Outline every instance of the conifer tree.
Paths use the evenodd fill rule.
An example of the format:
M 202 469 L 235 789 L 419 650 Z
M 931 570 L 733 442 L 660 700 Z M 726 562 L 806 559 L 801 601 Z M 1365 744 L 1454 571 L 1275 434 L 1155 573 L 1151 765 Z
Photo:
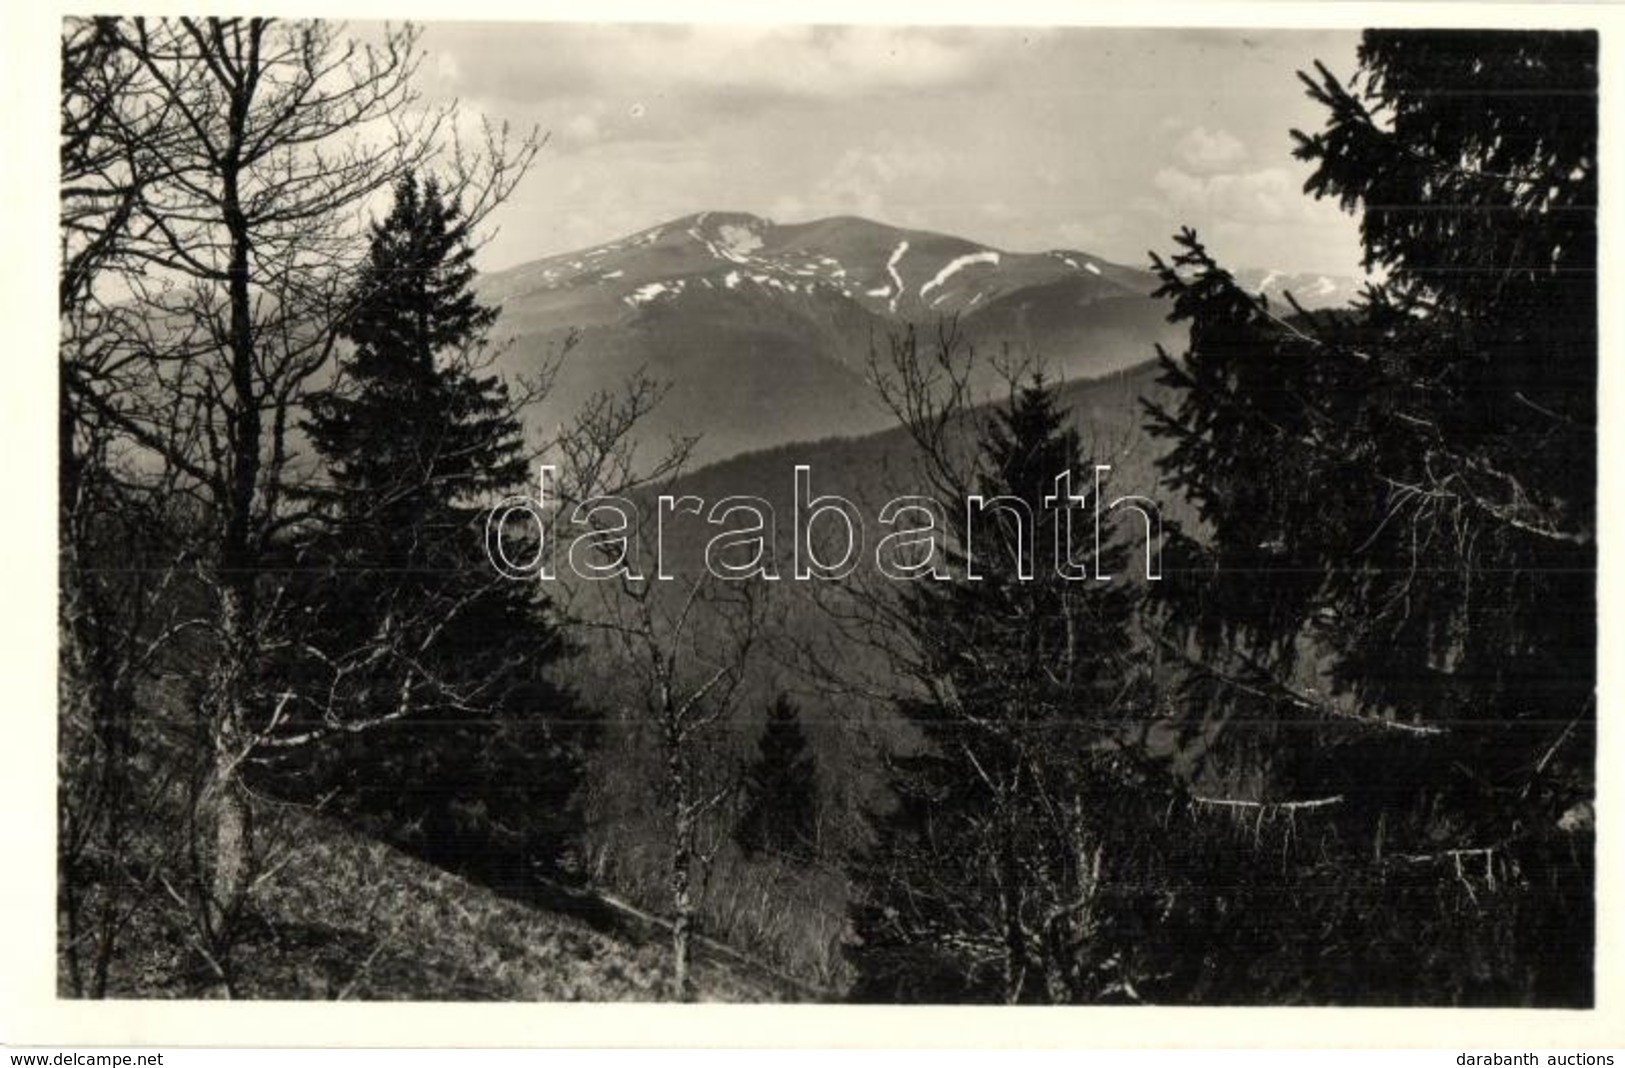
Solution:
M 766 853 L 804 863 L 816 856 L 818 851 L 819 798 L 817 765 L 800 722 L 799 710 L 786 694 L 780 694 L 769 709 L 767 719 L 758 741 L 758 751 L 745 776 L 745 809 L 736 830 L 736 840 L 747 855 Z
M 1222 745 L 1262 778 L 1267 799 L 1339 798 L 1298 873 L 1294 896 L 1246 903 L 1282 946 L 1312 930 L 1341 947 L 1294 980 L 1296 997 L 1373 997 L 1372 974 L 1403 975 L 1405 999 L 1583 1002 L 1590 998 L 1591 846 L 1562 829 L 1592 798 L 1595 724 L 1596 222 L 1597 37 L 1592 33 L 1367 31 L 1357 80 L 1346 86 L 1323 67 L 1303 82 L 1328 114 L 1323 131 L 1296 135 L 1298 157 L 1316 165 L 1306 189 L 1359 213 L 1366 260 L 1388 275 L 1356 309 L 1326 314 L 1279 307 L 1242 289 L 1189 230 L 1172 262 L 1157 264 L 1176 319 L 1190 323 L 1190 348 L 1181 361 L 1163 355 L 1163 382 L 1176 390 L 1177 406 L 1151 409 L 1154 430 L 1172 440 L 1163 469 L 1197 507 L 1206 530 L 1171 544 L 1172 579 L 1160 588 L 1175 648 L 1190 655 L 1193 709 L 1236 721 Z
M 968 535 L 948 548 L 956 580 L 911 582 L 902 593 L 901 620 L 917 653 L 910 668 L 921 688 L 898 708 L 924 739 L 921 751 L 890 758 L 896 809 L 878 818 L 875 844 L 854 867 L 857 995 L 861 1000 L 1049 1002 L 1090 1001 L 1122 994 L 1126 959 L 1109 948 L 1130 940 L 1138 890 L 1146 889 L 1144 812 L 1166 806 L 1161 789 L 1122 745 L 1141 698 L 1131 626 L 1137 592 L 1124 582 L 1126 548 L 1109 539 L 1083 582 L 1059 575 L 1050 551 L 1074 504 L 1049 501 L 1064 474 L 1080 492 L 1095 473 L 1042 378 L 1013 391 L 1009 405 L 988 421 L 979 439 L 984 471 L 975 490 L 988 500 L 1013 500 L 1029 519 L 1003 507 L 980 509 Z M 1023 578 L 1018 554 L 1025 551 L 1033 567 Z
M 388 725 L 329 751 L 330 773 L 352 806 L 445 860 L 509 865 L 555 834 L 568 805 L 572 703 L 546 676 L 546 668 L 565 651 L 546 604 L 531 587 L 502 579 L 487 560 L 484 509 L 498 496 L 519 490 L 527 478 L 526 450 L 514 400 L 502 379 L 485 372 L 487 335 L 499 311 L 479 302 L 473 288 L 472 243 L 457 203 L 445 200 L 434 180 L 409 175 L 398 183 L 390 215 L 374 226 L 371 253 L 345 335 L 353 345 L 335 385 L 315 399 L 307 429 L 328 468 L 330 483 L 310 495 L 327 520 L 312 551 L 322 565 L 312 591 L 314 628 L 325 664 L 339 664 L 334 681 L 369 718 Z
M 309 470 L 294 432 L 310 393 L 330 372 L 336 330 L 350 310 L 351 281 L 367 243 L 354 225 L 358 208 L 452 140 L 448 108 L 419 109 L 412 86 L 421 58 L 418 30 L 394 27 L 352 42 L 332 23 L 254 18 L 96 19 L 87 42 L 82 23 L 65 24 L 61 310 L 64 326 L 61 420 L 66 487 L 117 457 L 141 459 L 112 477 L 135 492 L 171 499 L 182 526 L 171 548 L 188 595 L 186 640 L 199 643 L 162 668 L 197 707 L 173 754 L 187 785 L 176 841 L 171 896 L 184 902 L 186 938 L 222 993 L 237 982 L 232 950 L 264 855 L 254 825 L 258 768 L 297 745 L 279 734 L 302 701 L 271 669 L 273 659 L 289 657 L 305 630 L 285 583 L 287 538 L 306 518 L 292 501 Z M 482 217 L 508 196 L 536 150 L 492 132 L 482 146 L 452 145 L 453 179 Z M 175 588 L 166 576 L 154 585 L 170 598 Z M 393 136 L 363 135 L 384 126 Z

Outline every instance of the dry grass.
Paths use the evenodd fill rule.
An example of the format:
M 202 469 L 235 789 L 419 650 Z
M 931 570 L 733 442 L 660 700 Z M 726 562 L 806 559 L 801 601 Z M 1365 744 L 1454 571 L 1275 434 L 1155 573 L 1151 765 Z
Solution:
M 848 893 L 846 877 L 838 868 L 826 863 L 805 864 L 769 858 L 746 859 L 731 844 L 720 851 L 707 874 L 698 876 L 697 913 L 699 931 L 820 992 L 820 998 L 837 998 L 850 982 L 850 966 L 842 951 L 848 932 L 844 908 Z M 669 848 L 662 843 L 641 840 L 635 828 L 622 828 L 620 833 L 603 837 L 589 848 L 589 869 L 596 884 L 613 888 L 637 906 L 657 914 L 669 910 Z
M 414 1000 L 647 1001 L 666 997 L 669 975 L 665 945 L 607 935 L 574 918 L 519 904 L 327 820 L 290 812 L 261 825 L 274 868 L 256 889 L 236 956 L 238 997 L 288 999 Z M 205 997 L 210 984 L 199 969 L 187 967 L 171 921 L 151 909 L 128 934 L 110 992 L 114 997 Z M 702 958 L 695 965 L 696 998 L 714 1001 L 782 1001 L 787 991 L 725 962 Z

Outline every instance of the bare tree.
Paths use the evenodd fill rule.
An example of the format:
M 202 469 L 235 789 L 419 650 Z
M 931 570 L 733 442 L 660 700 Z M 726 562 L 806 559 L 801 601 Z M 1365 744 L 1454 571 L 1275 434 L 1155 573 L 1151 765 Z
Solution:
M 375 196 L 409 171 L 436 167 L 451 173 L 446 185 L 476 224 L 511 191 L 537 152 L 534 136 L 511 144 L 505 129 L 487 128 L 477 150 L 457 146 L 452 109 L 423 107 L 411 84 L 422 54 L 415 28 L 387 28 L 370 43 L 346 38 L 334 24 L 229 18 L 95 22 L 83 67 L 112 82 L 106 104 L 82 110 L 98 118 L 84 186 L 113 191 L 84 200 L 98 210 L 63 214 L 74 238 L 65 242 L 64 304 L 111 309 L 98 325 L 100 359 L 91 375 L 82 360 L 64 362 L 64 408 L 104 429 L 143 471 L 159 470 L 200 527 L 185 555 L 212 651 L 197 694 L 211 761 L 198 798 L 199 827 L 208 836 L 190 892 L 221 983 L 230 991 L 229 936 L 254 873 L 253 831 L 243 765 L 278 726 L 286 702 L 267 670 L 268 656 L 288 626 L 283 578 L 272 568 L 282 540 L 305 519 L 291 490 L 311 474 L 295 431 L 304 398 L 327 375 L 354 290 L 352 277 L 368 246 L 360 230 Z M 86 289 L 85 267 L 115 250 L 122 267 L 111 300 Z
M 632 711 L 655 730 L 663 760 L 662 794 L 671 831 L 669 884 L 672 919 L 672 998 L 685 1001 L 691 994 L 691 946 L 697 906 L 695 889 L 728 836 L 712 823 L 741 786 L 736 765 L 721 752 L 720 724 L 730 715 L 763 624 L 763 587 L 753 582 L 727 582 L 705 573 L 669 581 L 624 579 L 605 591 L 603 615 L 589 625 L 608 634 L 631 670 Z M 700 618 L 721 623 L 721 633 L 705 633 L 699 625 Z
M 1149 894 L 1146 856 L 1135 835 L 1147 828 L 1147 805 L 1121 803 L 1117 797 L 1166 795 L 1134 746 L 1133 726 L 1144 719 L 1148 675 L 1127 638 L 1133 595 L 1121 585 L 1063 580 L 1051 570 L 1049 539 L 1068 528 L 1060 510 L 1042 503 L 1059 473 L 1079 474 L 1081 441 L 1052 403 L 1034 362 L 1003 353 L 989 362 L 1006 389 L 1001 404 L 983 406 L 974 384 L 989 377 L 957 323 L 948 319 L 931 328 L 907 327 L 870 353 L 870 380 L 914 446 L 911 497 L 945 506 L 934 539 L 943 582 L 859 575 L 834 588 L 812 588 L 830 628 L 827 645 L 798 649 L 798 660 L 825 688 L 892 708 L 919 731 L 918 745 L 886 757 L 898 809 L 877 824 L 880 841 L 855 863 L 860 998 L 934 997 L 1067 1002 L 1135 996 L 1135 969 L 1112 951 L 1106 929 L 1124 930 L 1122 898 Z M 1025 504 L 1023 520 L 996 508 L 972 514 L 975 498 Z M 1109 542 L 1095 566 L 1120 572 L 1121 550 Z M 1123 443 L 1091 439 L 1089 451 L 1104 463 Z M 852 647 L 868 648 L 869 676 L 854 676 Z M 1031 559 L 1034 572 L 1024 577 L 1011 561 Z M 1123 896 L 1112 885 L 1139 887 Z
M 619 693 L 628 712 L 655 733 L 661 758 L 661 781 L 656 789 L 671 833 L 667 880 L 672 918 L 672 996 L 680 1001 L 691 996 L 691 951 L 700 887 L 729 834 L 719 821 L 741 785 L 737 763 L 723 754 L 721 726 L 732 712 L 765 623 L 765 586 L 753 581 L 725 581 L 701 569 L 668 578 L 649 575 L 632 563 L 611 578 L 567 585 L 563 597 L 578 625 L 605 639 L 619 674 Z M 623 548 L 651 544 L 649 515 L 632 504 L 630 497 L 650 498 L 670 488 L 682 472 L 695 440 L 677 439 L 646 469 L 639 469 L 634 431 L 643 417 L 664 395 L 665 387 L 640 374 L 616 391 L 604 391 L 588 402 L 558 444 L 561 462 L 558 516 L 591 499 L 615 499 L 633 506 Z M 618 557 L 610 541 L 595 546 L 607 561 Z M 606 530 L 595 513 L 584 518 L 595 533 Z
M 129 267 L 128 248 L 139 239 L 135 212 L 175 134 L 171 110 L 159 103 L 130 105 L 143 88 L 143 74 L 121 44 L 114 19 L 65 19 L 61 42 L 59 356 L 64 385 L 58 393 L 59 669 L 58 882 L 65 989 L 75 996 L 104 996 L 119 938 L 136 911 L 150 898 L 157 862 L 138 832 L 162 802 L 175 769 L 161 758 L 166 740 L 144 736 L 137 712 L 144 688 L 154 685 L 166 651 L 188 628 L 187 608 L 174 596 L 179 562 L 161 534 L 180 519 L 169 505 L 172 483 L 136 471 L 114 428 L 67 383 L 106 383 L 119 371 L 118 325 L 125 310 L 107 300 L 104 290 Z

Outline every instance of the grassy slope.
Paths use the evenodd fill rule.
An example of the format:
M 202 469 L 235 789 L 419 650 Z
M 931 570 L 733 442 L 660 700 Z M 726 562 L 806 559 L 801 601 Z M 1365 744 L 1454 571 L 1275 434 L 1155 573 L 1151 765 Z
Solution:
M 268 874 L 257 889 L 235 958 L 240 974 L 238 997 L 293 1000 L 320 999 L 460 1001 L 662 1000 L 668 993 L 668 947 L 652 932 L 605 933 L 573 917 L 518 903 L 323 818 L 293 812 L 263 825 Z M 137 920 L 110 994 L 120 997 L 207 997 L 207 980 L 196 967 L 189 972 L 163 916 L 152 914 Z M 795 996 L 789 988 L 702 948 L 693 969 L 699 1001 L 777 1001 Z

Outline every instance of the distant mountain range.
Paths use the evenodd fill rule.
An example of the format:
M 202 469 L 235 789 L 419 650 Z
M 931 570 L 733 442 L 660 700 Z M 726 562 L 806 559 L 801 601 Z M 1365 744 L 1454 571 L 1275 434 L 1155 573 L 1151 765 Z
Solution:
M 1290 293 L 1293 299 L 1307 310 L 1347 306 L 1361 295 L 1365 282 L 1348 276 L 1284 272 L 1277 270 L 1251 268 L 1233 271 L 1238 282 L 1250 291 L 1262 293 L 1273 302 L 1285 303 L 1286 294 Z
M 528 263 L 482 278 L 480 295 L 503 306 L 498 339 L 510 342 L 501 365 L 507 372 L 533 370 L 574 330 L 580 337 L 537 421 L 552 428 L 593 393 L 642 370 L 670 385 L 666 399 L 641 430 L 643 440 L 659 442 L 669 435 L 703 435 L 696 459 L 705 462 L 787 442 L 870 433 L 892 422 L 877 401 L 867 373 L 871 345 L 885 351 L 887 335 L 907 323 L 930 324 L 952 314 L 981 351 L 1041 359 L 1051 378 L 1091 378 L 1144 362 L 1159 344 L 1178 350 L 1185 332 L 1166 322 L 1167 304 L 1151 300 L 1155 276 L 1077 249 L 1013 254 L 951 235 L 899 228 L 848 215 L 786 226 L 746 213 L 711 211 L 683 217 L 603 245 Z M 1282 284 L 1310 304 L 1343 303 L 1354 287 L 1347 279 L 1287 278 L 1276 272 L 1256 272 L 1256 285 L 1276 297 Z

